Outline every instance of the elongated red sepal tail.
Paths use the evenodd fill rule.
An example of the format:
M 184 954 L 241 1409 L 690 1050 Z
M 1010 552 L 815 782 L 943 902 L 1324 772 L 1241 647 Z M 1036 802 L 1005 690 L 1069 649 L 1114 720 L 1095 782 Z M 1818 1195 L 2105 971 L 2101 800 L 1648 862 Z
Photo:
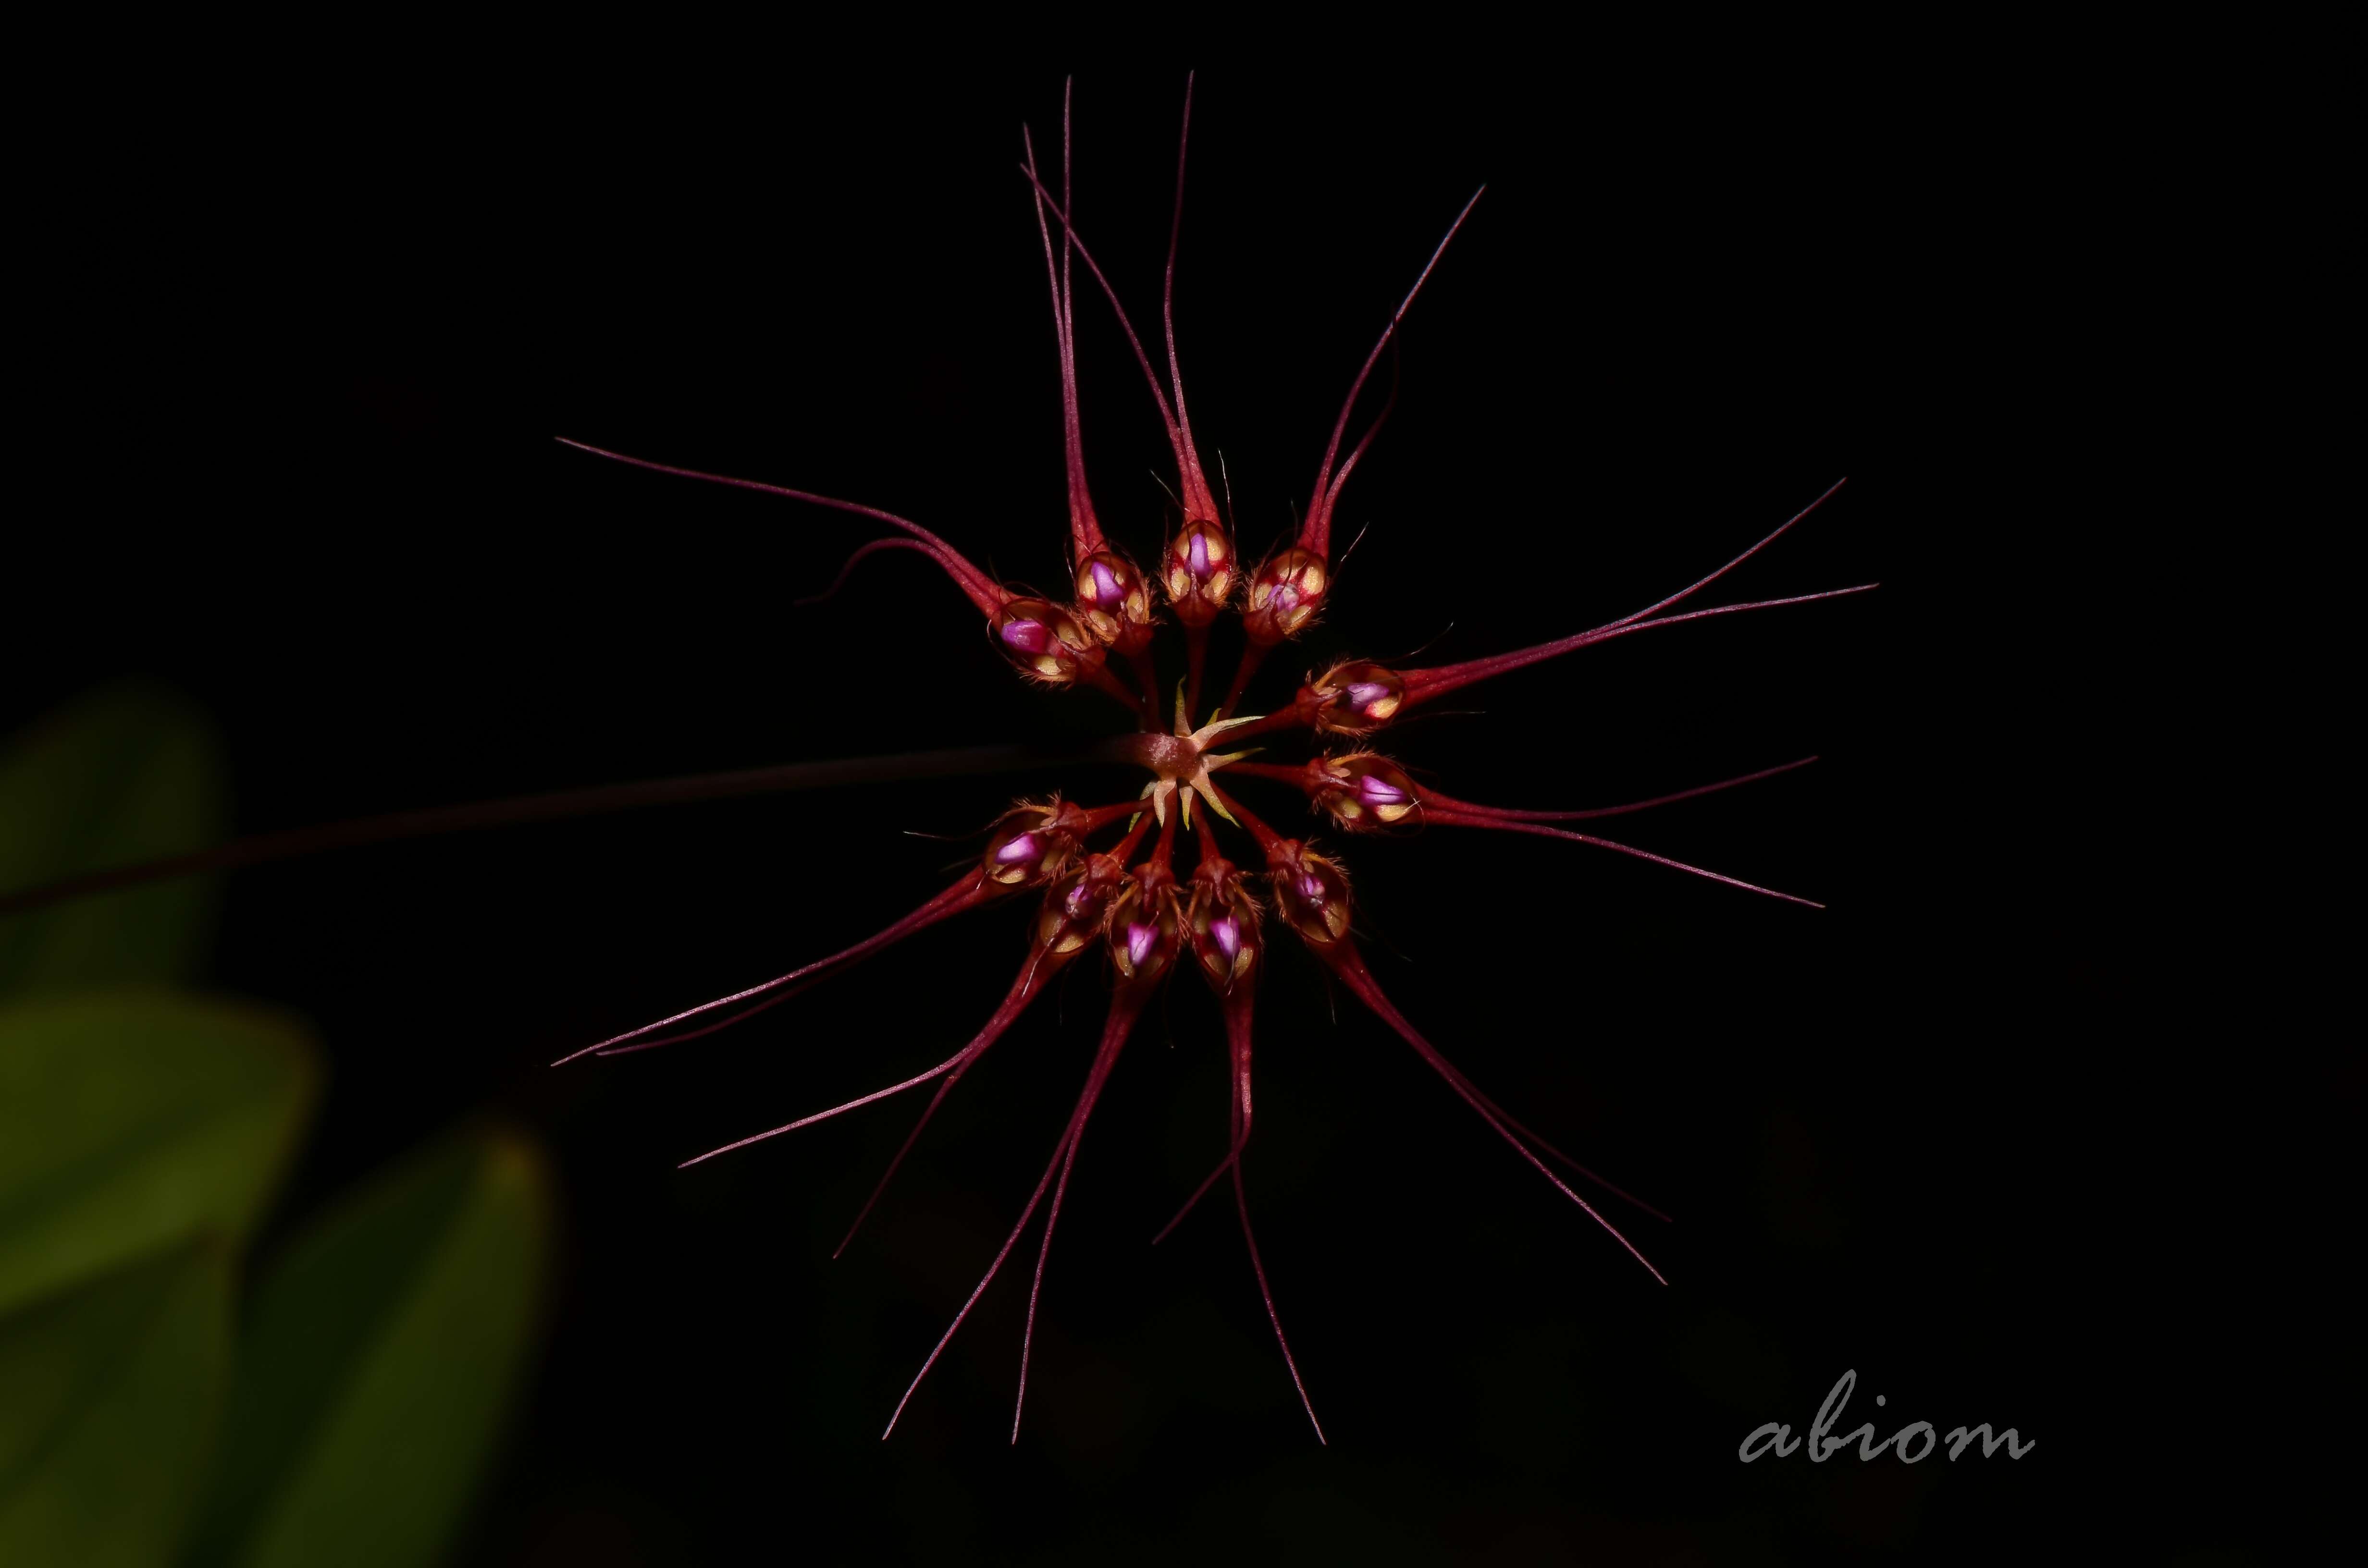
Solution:
M 1065 236 L 1062 255 L 1056 263 L 1045 215 L 1046 201 L 1036 171 L 1031 137 L 1023 126 L 1023 150 L 1031 185 L 1036 187 L 1035 209 L 1051 289 L 1061 381 L 1064 454 L 1074 556 L 1076 562 L 1105 548 L 1106 542 L 1089 496 L 1084 462 L 1075 358 L 1073 311 L 1068 275 L 1068 256 L 1073 244 Z M 1069 86 L 1064 83 L 1063 130 L 1064 207 L 1070 202 L 1071 135 Z
M 1440 825 L 1480 827 L 1529 834 L 1593 846 L 1748 892 L 1815 909 L 1826 908 L 1823 903 L 1759 885 L 1617 842 L 1497 812 L 1493 808 L 1476 807 L 1426 790 L 1422 792 L 1424 821 Z
M 993 616 L 1011 596 L 940 537 L 918 524 L 881 508 L 792 488 L 660 463 L 562 437 L 555 438 L 560 444 L 618 462 L 653 472 L 778 496 L 870 517 L 898 528 L 920 542 L 984 615 Z
M 1100 1047 L 1073 1128 L 1068 1133 L 1030 1290 L 1014 1410 L 1011 1441 L 1017 1443 L 1026 1392 L 1034 1323 L 1051 1244 L 1087 1120 L 1109 1073 L 1154 988 L 1146 984 L 1124 985 L 1113 992 Z
M 1032 169 L 1023 165 L 1022 170 L 1054 217 L 1060 219 L 1069 240 L 1102 290 L 1145 377 L 1178 464 L 1183 491 L 1183 508 L 1187 517 L 1218 518 L 1218 512 L 1188 427 L 1183 424 L 1115 290 L 1088 248 L 1069 223 L 1064 208 L 1055 203 Z
M 802 981 L 817 980 L 838 971 L 928 926 L 990 901 L 1011 890 L 988 879 L 983 870 L 974 870 L 916 910 L 863 941 L 790 972 L 584 1048 L 558 1060 L 553 1065 L 563 1065 L 586 1055 L 607 1051 L 645 1039 L 676 1024 L 781 990 Z M 741 1017 L 762 1009 L 750 1008 Z
M 1057 1173 L 1063 1169 L 1070 1149 L 1092 1110 L 1124 1039 L 1124 1031 L 1106 1028 L 1104 1040 L 1076 1105 L 1044 1172 L 1014 1226 L 981 1279 L 933 1349 L 899 1402 L 882 1434 L 882 1441 L 891 1435 L 909 1401 L 992 1281 L 1026 1227 Z M 1118 1022 L 1114 1005 L 1112 1023 Z
M 1621 1231 L 1551 1171 L 1446 1059 L 1408 1023 L 1383 994 L 1351 943 L 1345 939 L 1317 952 L 1351 993 L 1404 1040 L 1520 1155 L 1608 1233 L 1661 1284 L 1668 1282 Z
M 1406 314 L 1462 225 L 1485 191 L 1485 186 L 1467 201 L 1440 242 L 1353 380 L 1322 460 L 1298 540 L 1299 547 L 1328 559 L 1328 540 L 1335 506 L 1342 486 L 1381 425 L 1377 418 L 1336 472 L 1335 461 L 1355 403 L 1382 352 L 1388 347 Z
M 1714 571 L 1680 591 L 1634 613 L 1614 625 L 1645 619 L 1685 600 L 1749 560 L 1816 510 L 1848 482 L 1846 477 L 1839 479 L 1779 527 Z
M 1470 814 L 1485 815 L 1499 823 L 1559 823 L 1628 814 L 1710 794 L 1771 778 L 1808 766 L 1820 759 L 1813 756 L 1755 772 L 1640 801 L 1611 806 L 1564 811 L 1541 811 L 1477 806 L 1450 800 L 1426 789 L 1417 790 L 1426 806 L 1437 801 L 1441 807 Z M 1302 781 L 1303 770 L 1271 768 L 1265 770 L 1291 777 L 1294 782 Z M 1236 764 L 1235 772 L 1250 766 Z
M 680 1163 L 679 1168 L 687 1168 L 774 1137 L 826 1120 L 951 1074 L 939 1097 L 1008 1028 L 1041 987 L 1041 966 L 1032 959 L 1005 1000 L 980 1032 L 955 1055 L 917 1075 L 842 1104 L 726 1144 Z M 871 1198 L 875 1201 L 921 1129 L 916 1126 Z M 929 1110 L 933 1113 L 938 1100 L 932 1099 Z M 872 1202 L 867 1201 L 863 1212 L 868 1213 Z
M 1151 1244 L 1158 1245 L 1190 1212 L 1216 1182 L 1235 1167 L 1248 1139 L 1251 1120 L 1251 1085 L 1250 1082 L 1252 990 L 1246 987 L 1225 995 L 1222 1000 L 1231 1061 L 1231 1080 L 1229 1085 L 1229 1122 L 1232 1137 L 1225 1155 L 1193 1191 L 1171 1219 L 1153 1236 Z
M 1813 602 L 1872 591 L 1880 585 L 1872 583 L 1802 595 L 1723 606 L 1648 619 L 1627 618 L 1564 639 L 1526 649 L 1449 665 L 1402 672 L 1406 688 L 1403 706 L 1408 708 L 1435 699 L 1463 686 L 1543 662 L 1589 646 L 1639 631 L 1735 613 Z
M 1042 988 L 1053 971 L 1033 955 L 1002 1006 L 963 1051 L 947 1064 L 951 1069 L 901 1145 L 831 1256 L 835 1259 L 844 1253 L 949 1092 L 983 1053 L 1003 1035 Z
M 1192 435 L 1181 377 L 1174 318 L 1175 277 L 1183 209 L 1186 165 L 1194 75 L 1189 72 L 1179 134 L 1175 199 L 1163 288 L 1163 323 L 1174 403 L 1176 442 L 1185 494 L 1188 517 L 1217 517 L 1215 504 L 1202 471 Z

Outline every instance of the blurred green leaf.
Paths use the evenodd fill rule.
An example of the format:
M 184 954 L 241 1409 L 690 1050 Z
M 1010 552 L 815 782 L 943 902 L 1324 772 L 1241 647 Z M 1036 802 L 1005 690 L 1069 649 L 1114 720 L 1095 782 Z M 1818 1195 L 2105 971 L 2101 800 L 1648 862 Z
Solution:
M 192 1501 L 228 1376 L 230 1278 L 227 1248 L 211 1237 L 141 1259 L 0 1317 L 0 1563 L 87 1568 L 157 1568 L 170 1561 Z
M 463 1517 L 524 1369 L 551 1250 L 549 1176 L 535 1147 L 518 1135 L 484 1132 L 417 1155 L 331 1209 L 291 1243 L 257 1288 L 240 1349 L 240 1371 L 225 1441 L 190 1562 L 225 1568 L 413 1568 L 437 1561 Z
M 39 999 L 0 1008 L 0 1312 L 200 1231 L 234 1242 L 252 1227 L 293 1146 L 316 1086 L 310 1050 L 300 1030 L 276 1016 L 250 1008 L 166 994 L 134 993 Z
M 225 826 L 223 767 L 211 727 L 193 706 L 164 691 L 126 684 L 92 692 L 51 714 L 0 749 L 0 891 L 17 891 L 79 872 L 199 849 L 218 841 Z M 212 903 L 207 879 L 184 880 L 88 898 L 0 921 L 0 994 L 125 983 L 170 983 L 188 979 L 199 958 Z

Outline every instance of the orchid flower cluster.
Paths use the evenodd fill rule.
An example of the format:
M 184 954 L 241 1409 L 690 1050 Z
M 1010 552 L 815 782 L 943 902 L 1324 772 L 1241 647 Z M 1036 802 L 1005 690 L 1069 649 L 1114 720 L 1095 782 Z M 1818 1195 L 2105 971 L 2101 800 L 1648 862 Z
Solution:
M 1042 1175 L 1000 1249 L 894 1409 L 886 1436 L 1042 1208 L 1048 1208 L 1030 1290 L 1012 1429 L 1016 1440 L 1044 1266 L 1086 1127 L 1144 1006 L 1178 972 L 1196 973 L 1219 1002 L 1230 1062 L 1229 1139 L 1224 1155 L 1159 1235 L 1164 1237 L 1219 1180 L 1229 1178 L 1248 1256 L 1284 1361 L 1320 1441 L 1323 1431 L 1289 1346 L 1251 1227 L 1241 1166 L 1253 1125 L 1253 1022 L 1271 934 L 1286 933 L 1426 1062 L 1518 1154 L 1598 1223 L 1658 1280 L 1663 1277 L 1619 1229 L 1546 1163 L 1549 1158 L 1649 1213 L 1658 1213 L 1585 1169 L 1500 1108 L 1444 1057 L 1385 996 L 1358 948 L 1349 878 L 1338 858 L 1311 837 L 1279 832 L 1233 795 L 1243 778 L 1298 791 L 1322 824 L 1351 838 L 1436 826 L 1524 833 L 1600 847 L 1798 904 L 1804 900 L 1561 825 L 1636 811 L 1767 778 L 1802 761 L 1648 801 L 1589 810 L 1521 810 L 1471 803 L 1417 783 L 1375 743 L 1406 716 L 1474 684 L 1623 636 L 1702 619 L 1861 592 L 1872 585 L 1760 601 L 1679 609 L 1806 517 L 1824 496 L 1715 572 L 1631 615 L 1543 645 L 1464 662 L 1411 669 L 1349 658 L 1308 676 L 1287 703 L 1260 715 L 1235 714 L 1265 660 L 1327 613 L 1338 578 L 1333 526 L 1342 489 L 1388 414 L 1386 406 L 1342 456 L 1352 412 L 1406 313 L 1479 196 L 1459 213 L 1351 381 L 1294 536 L 1250 565 L 1212 490 L 1188 414 L 1174 328 L 1175 246 L 1182 218 L 1183 137 L 1163 293 L 1165 381 L 1104 274 L 1071 224 L 1065 105 L 1061 193 L 1056 200 L 1022 138 L 1050 286 L 1060 369 L 1069 525 L 1067 602 L 1002 585 L 935 531 L 879 508 L 799 490 L 682 469 L 569 440 L 566 444 L 616 461 L 853 513 L 897 530 L 856 551 L 912 551 L 931 559 L 984 618 L 990 644 L 1028 681 L 1049 689 L 1092 688 L 1118 703 L 1135 726 L 1102 752 L 1149 774 L 1137 796 L 1090 806 L 1057 798 L 1017 803 L 994 825 L 976 866 L 900 921 L 837 953 L 573 1053 L 615 1055 L 700 1038 L 773 1007 L 924 928 L 994 903 L 1030 903 L 1026 948 L 1011 987 L 973 1037 L 949 1058 L 906 1080 L 701 1154 L 692 1165 L 934 1083 L 928 1105 L 848 1233 L 853 1235 L 944 1098 L 1064 968 L 1099 949 L 1111 980 L 1108 1015 L 1085 1083 Z M 1089 492 L 1078 417 L 1072 269 L 1080 261 L 1106 297 L 1143 370 L 1174 455 L 1178 512 L 1149 570 L 1103 531 Z M 1243 652 L 1222 697 L 1201 715 L 1212 626 L 1238 615 Z M 1168 624 L 1180 630 L 1182 675 L 1167 707 L 1157 653 Z M 1314 748 L 1303 764 L 1250 761 L 1263 746 L 1296 738 Z M 1180 867 L 1178 838 L 1188 834 L 1194 860 Z

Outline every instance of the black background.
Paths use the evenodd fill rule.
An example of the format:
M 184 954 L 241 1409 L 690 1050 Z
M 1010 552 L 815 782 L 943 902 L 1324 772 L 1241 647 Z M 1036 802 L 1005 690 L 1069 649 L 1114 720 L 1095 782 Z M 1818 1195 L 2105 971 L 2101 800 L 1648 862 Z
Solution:
M 1809 912 L 1574 846 L 1451 830 L 1348 846 L 1375 972 L 1417 1025 L 1515 1114 L 1679 1217 L 1622 1222 L 1674 1281 L 1663 1290 L 1507 1150 L 1407 1051 L 1281 939 L 1263 997 L 1252 1199 L 1281 1307 L 1332 1446 L 1315 1446 L 1274 1349 L 1232 1218 L 1214 1204 L 1156 1251 L 1143 1244 L 1224 1145 L 1215 1010 L 1189 977 L 1141 1028 L 1088 1133 L 1052 1262 L 1024 1428 L 1008 1443 L 1024 1279 L 1000 1279 L 884 1446 L 880 1426 L 1032 1186 L 1085 1069 L 1104 987 L 1084 964 L 963 1084 L 844 1260 L 827 1254 L 919 1107 L 901 1101 L 679 1175 L 675 1161 L 939 1061 L 986 1016 L 1023 951 L 1010 909 L 945 926 L 745 1028 L 677 1050 L 550 1071 L 552 1057 L 867 935 L 950 881 L 973 831 L 1020 790 L 1122 799 L 1122 772 L 941 780 L 701 805 L 354 852 L 231 880 L 214 981 L 313 1018 L 334 1071 L 289 1216 L 455 1119 L 497 1113 L 540 1129 L 561 1162 L 567 1239 L 545 1360 L 464 1560 L 480 1564 L 846 1561 L 1968 1562 L 2089 1527 L 2154 1553 L 2252 1540 L 2256 1494 L 2210 1460 L 2247 1398 L 2240 1199 L 2140 1150 L 2226 1151 L 2253 1134 L 2248 1081 L 2171 1065 L 2203 1003 L 2163 992 L 2119 858 L 2129 820 L 2109 781 L 2147 694 L 2100 593 L 2125 528 L 2094 465 L 2126 411 L 2126 238 L 2157 220 L 2105 130 L 1979 97 L 1943 108 L 1827 87 L 1607 103 L 1555 72 L 1260 73 L 1213 62 L 1200 82 L 1178 306 L 1186 372 L 1204 449 L 1222 449 L 1249 549 L 1288 528 L 1355 365 L 1463 199 L 1490 187 L 1407 323 L 1401 403 L 1343 502 L 1342 538 L 1369 527 L 1326 623 L 1256 688 L 1271 701 L 1337 652 L 1440 662 L 1522 646 L 1624 614 L 1701 575 L 1848 473 L 1841 494 L 1718 592 L 1753 598 L 1880 580 L 1878 594 L 1643 635 L 1487 685 L 1385 744 L 1455 795 L 1531 807 L 1632 800 L 1817 753 L 1814 768 L 1619 824 L 1631 842 L 1828 903 Z M 916 557 L 872 561 L 832 605 L 795 609 L 873 529 L 850 517 L 615 468 L 550 437 L 863 499 L 925 522 L 1007 579 L 1058 584 L 1064 528 L 1049 301 L 1018 158 L 1019 122 L 1058 125 L 1058 71 L 864 74 L 801 70 L 761 97 L 606 77 L 528 109 L 490 88 L 129 119 L 91 129 L 95 169 L 49 242 L 40 517 L 51 558 L 13 585 L 7 719 L 125 673 L 191 692 L 223 727 L 242 831 L 580 784 L 925 747 L 1097 735 L 1123 723 L 1102 697 L 1025 690 L 983 645 L 974 612 Z M 1146 326 L 1155 319 L 1182 70 L 1092 72 L 1078 85 L 1078 222 Z M 1088 460 L 1105 526 L 1145 557 L 1163 526 L 1166 447 L 1107 310 L 1079 301 Z M 1803 1427 L 1845 1368 L 1860 1379 L 1848 1422 L 2012 1425 L 2040 1446 L 2024 1459 L 1737 1463 L 1736 1443 L 1764 1420 Z M 1270 821 L 1304 822 L 1287 791 L 1243 787 Z

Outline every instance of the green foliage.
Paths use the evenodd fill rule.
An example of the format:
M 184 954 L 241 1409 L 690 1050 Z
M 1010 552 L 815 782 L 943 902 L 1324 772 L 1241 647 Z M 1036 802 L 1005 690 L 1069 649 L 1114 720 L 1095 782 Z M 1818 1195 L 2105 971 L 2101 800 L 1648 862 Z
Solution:
M 76 873 L 194 851 L 216 842 L 225 826 L 223 769 L 211 726 L 184 700 L 144 687 L 125 684 L 91 693 L 46 718 L 0 751 L 0 891 L 34 886 Z M 187 982 L 199 960 L 213 899 L 210 880 L 191 878 L 79 900 L 27 915 L 0 919 L 0 996 L 85 987 Z
M 419 1568 L 438 1561 L 461 1521 L 529 1359 L 550 1249 L 552 1196 L 540 1151 L 519 1135 L 485 1131 L 437 1142 L 313 1217 L 265 1266 L 251 1297 L 236 1300 L 245 1248 L 269 1210 L 315 1099 L 320 1069 L 303 1029 L 271 1012 L 160 988 L 188 974 L 204 932 L 204 891 L 170 882 L 0 921 L 0 1563 L 238 1568 L 323 1563 Z M 74 703 L 0 754 L 0 891 L 203 846 L 219 831 L 220 767 L 203 723 L 174 699 L 123 687 Z
M 188 1513 L 230 1370 L 231 1274 L 226 1251 L 209 1238 L 182 1243 L 58 1292 L 0 1320 L 0 1563 L 133 1568 L 169 1562 Z
M 256 1010 L 165 993 L 93 993 L 40 999 L 0 1009 L 0 1312 L 151 1250 L 207 1232 L 233 1244 L 250 1233 L 291 1150 L 313 1097 L 314 1069 L 309 1042 L 290 1023 Z
M 495 1439 L 531 1331 L 548 1242 L 550 1198 L 536 1152 L 517 1138 L 493 1133 L 456 1141 L 405 1162 L 324 1214 L 285 1249 L 256 1290 L 241 1346 L 242 1374 L 194 1564 L 293 1568 L 332 1562 L 358 1568 L 399 1568 L 431 1562 L 459 1519 Z

